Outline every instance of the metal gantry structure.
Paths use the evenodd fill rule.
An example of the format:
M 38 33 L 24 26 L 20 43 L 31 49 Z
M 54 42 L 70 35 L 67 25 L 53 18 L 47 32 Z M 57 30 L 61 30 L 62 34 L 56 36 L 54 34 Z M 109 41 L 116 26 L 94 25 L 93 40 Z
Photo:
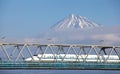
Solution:
M 118 61 L 120 61 L 120 46 L 104 45 L 91 45 L 73 44 L 49 44 L 31 43 L 0 43 L 0 69 L 119 69 L 120 71 L 120 62 L 109 63 L 109 58 L 111 55 L 115 55 L 119 57 Z M 44 54 L 52 54 L 54 58 L 54 61 L 52 62 L 44 62 L 40 59 L 42 59 Z M 39 58 L 40 60 L 37 62 L 26 62 L 25 59 L 39 54 L 43 55 Z M 65 59 L 67 54 L 73 54 L 77 57 L 75 62 L 65 62 L 64 59 Z M 88 62 L 87 59 L 89 55 L 96 55 L 97 57 L 97 62 Z M 56 54 L 58 55 L 60 54 L 64 54 L 64 57 L 63 57 L 61 62 L 58 62 Z M 80 55 L 86 55 L 84 59 L 83 57 L 81 62 L 78 58 L 83 56 Z M 104 55 L 107 55 L 107 58 L 105 58 L 99 59 L 102 57 L 99 57 Z

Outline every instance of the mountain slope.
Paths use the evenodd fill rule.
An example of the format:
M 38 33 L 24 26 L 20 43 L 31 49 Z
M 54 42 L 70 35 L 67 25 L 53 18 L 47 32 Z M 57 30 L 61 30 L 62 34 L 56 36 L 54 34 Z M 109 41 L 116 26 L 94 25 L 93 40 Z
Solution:
M 91 21 L 85 17 L 84 17 L 77 15 L 71 14 L 73 15 L 70 15 L 67 17 L 60 21 L 51 28 L 57 30 L 61 30 L 65 29 L 63 30 L 68 29 L 76 29 L 89 28 L 93 27 L 97 27 L 101 26 Z
M 91 45 L 89 44 L 104 45 L 120 45 L 120 26 L 102 26 L 95 23 L 84 17 L 73 15 L 71 15 L 67 17 L 53 26 L 52 29 L 47 30 L 47 31 L 40 34 L 34 39 L 35 38 L 31 39 L 26 39 L 25 42 L 33 43 L 50 44 L 87 44 Z

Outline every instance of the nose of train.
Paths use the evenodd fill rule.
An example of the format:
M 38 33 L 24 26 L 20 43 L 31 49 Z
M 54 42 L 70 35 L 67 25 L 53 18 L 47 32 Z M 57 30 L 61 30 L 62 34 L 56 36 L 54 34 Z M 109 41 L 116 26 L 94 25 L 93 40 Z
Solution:
M 29 58 L 25 59 L 25 61 L 31 61 L 32 59 L 33 58 Z
M 39 58 L 36 56 L 31 57 L 33 58 L 28 58 L 24 60 L 26 61 L 39 61 Z

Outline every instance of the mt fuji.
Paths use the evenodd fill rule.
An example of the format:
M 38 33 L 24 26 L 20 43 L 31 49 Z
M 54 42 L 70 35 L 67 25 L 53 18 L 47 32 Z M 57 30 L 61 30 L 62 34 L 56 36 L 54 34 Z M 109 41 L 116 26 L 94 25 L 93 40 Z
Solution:
M 90 20 L 85 17 L 84 17 L 77 15 L 72 14 L 60 21 L 56 24 L 51 27 L 53 28 L 50 28 L 44 32 L 39 33 L 38 35 L 32 38 L 27 37 L 29 38 L 19 39 L 15 38 L 5 39 L 4 38 L 0 39 L 0 41 L 5 42 L 14 42 L 19 43 L 23 42 L 28 43 L 33 43 L 50 44 L 87 44 L 91 45 L 89 44 L 102 45 L 120 45 L 120 25 L 104 26 L 102 24 L 102 26 Z
M 34 42 L 46 44 L 52 44 L 50 43 L 55 44 L 90 44 L 107 45 L 119 45 L 120 41 L 120 26 L 103 26 L 102 24 L 102 26 L 90 20 L 85 17 L 84 17 L 77 15 L 72 14 L 60 21 L 58 23 L 54 25 L 48 30 L 47 31 L 40 34 L 36 37 L 31 39 L 32 38 L 25 39 L 25 42 L 32 42 L 32 43 Z
M 77 15 L 72 14 L 70 15 L 57 23 L 52 27 L 52 29 L 59 30 L 72 29 L 81 29 L 86 28 L 99 27 L 100 25 L 95 23 L 95 22 L 92 21 L 85 17 L 84 17 Z

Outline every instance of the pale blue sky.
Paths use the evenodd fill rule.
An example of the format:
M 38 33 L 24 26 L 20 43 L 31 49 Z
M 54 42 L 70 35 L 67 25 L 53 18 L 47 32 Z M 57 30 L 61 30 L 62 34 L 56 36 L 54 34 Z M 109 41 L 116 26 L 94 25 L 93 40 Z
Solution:
M 48 29 L 57 22 L 63 18 L 69 15 L 70 14 L 74 14 L 84 16 L 97 23 L 100 24 L 107 26 L 112 25 L 120 25 L 120 0 L 0 0 L 0 34 L 4 34 L 9 37 L 22 37 L 22 38 L 26 37 L 30 37 L 35 36 L 40 33 L 40 32 L 45 31 Z

